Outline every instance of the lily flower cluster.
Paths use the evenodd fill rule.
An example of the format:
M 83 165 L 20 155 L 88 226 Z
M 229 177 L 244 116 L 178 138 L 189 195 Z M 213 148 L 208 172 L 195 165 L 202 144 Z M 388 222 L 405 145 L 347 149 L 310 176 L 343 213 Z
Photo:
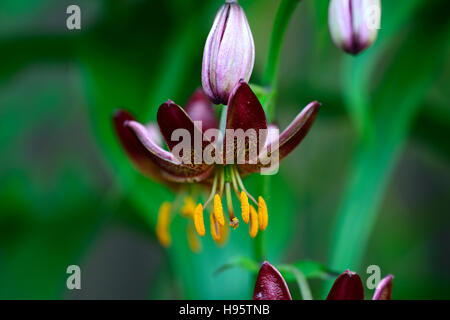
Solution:
M 253 297 L 254 300 L 292 300 L 291 294 L 284 278 L 276 268 L 266 261 L 262 265 L 259 271 L 255 286 Z M 364 289 L 361 279 L 358 274 L 347 269 L 340 275 L 336 279 L 326 299 L 329 300 L 364 300 Z M 386 275 L 378 284 L 373 295 L 372 300 L 391 300 L 393 277 L 392 275 Z
M 298 146 L 309 130 L 320 107 L 319 103 L 314 101 L 306 106 L 279 136 L 277 126 L 268 123 L 263 107 L 248 83 L 253 67 L 255 53 L 253 39 L 244 11 L 236 1 L 227 0 L 218 12 L 205 45 L 202 72 L 203 90 L 197 89 L 183 108 L 170 100 L 160 105 L 156 115 L 157 123 L 141 124 L 126 110 L 118 110 L 114 115 L 114 126 L 121 145 L 136 168 L 146 176 L 166 184 L 179 194 L 174 203 L 164 202 L 160 207 L 156 229 L 156 235 L 163 246 L 171 245 L 170 222 L 179 213 L 188 220 L 187 229 L 188 242 L 193 252 L 201 249 L 199 238 L 206 235 L 204 211 L 209 211 L 210 234 L 218 245 L 225 244 L 229 227 L 236 229 L 239 225 L 239 219 L 235 213 L 233 202 L 233 192 L 240 204 L 242 222 L 249 225 L 249 235 L 254 237 L 268 226 L 268 208 L 262 196 L 255 197 L 248 191 L 243 182 L 245 176 L 265 169 L 269 170 Z M 180 148 L 180 130 L 195 138 Z M 228 105 L 222 108 L 225 116 L 219 121 L 212 103 Z M 202 192 L 209 189 L 209 196 L 202 199 Z M 241 138 L 235 133 L 239 131 L 245 133 Z M 223 206 L 223 198 L 226 205 L 226 213 Z

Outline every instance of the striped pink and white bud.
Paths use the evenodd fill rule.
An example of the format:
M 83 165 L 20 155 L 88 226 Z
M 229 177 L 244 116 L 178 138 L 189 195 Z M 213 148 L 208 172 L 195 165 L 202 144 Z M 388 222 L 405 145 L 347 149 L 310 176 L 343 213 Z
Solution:
M 227 0 L 225 4 L 220 8 L 216 16 L 211 30 L 207 38 L 204 49 L 202 69 L 202 83 L 204 91 L 214 104 L 228 104 L 228 100 L 232 91 L 241 79 L 248 83 L 253 69 L 255 56 L 254 40 L 244 11 L 236 0 Z
M 381 15 L 381 7 L 380 0 L 331 0 L 329 6 L 329 26 L 332 39 L 337 46 L 346 52 L 355 55 L 367 48 L 375 41 L 380 27 Z

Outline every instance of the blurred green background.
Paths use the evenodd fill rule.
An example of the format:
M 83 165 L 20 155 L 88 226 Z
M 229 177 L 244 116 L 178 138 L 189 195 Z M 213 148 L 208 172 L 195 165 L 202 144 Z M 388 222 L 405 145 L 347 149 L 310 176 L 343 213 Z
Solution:
M 245 226 L 233 231 L 226 248 L 217 248 L 211 239 L 204 239 L 201 254 L 190 253 L 186 243 L 185 222 L 177 218 L 171 228 L 173 244 L 168 251 L 159 246 L 154 234 L 156 215 L 161 200 L 173 200 L 174 196 L 168 189 L 144 178 L 134 170 L 119 145 L 112 129 L 111 116 L 113 110 L 121 106 L 135 113 L 141 121 L 154 121 L 158 105 L 169 98 L 182 105 L 194 89 L 199 86 L 203 45 L 216 12 L 223 1 L 168 0 L 164 1 L 132 0 L 2 0 L 0 7 L 0 299 L 93 299 L 97 298 L 180 299 L 251 299 L 254 276 L 237 267 L 215 275 L 217 268 L 241 255 L 253 258 L 252 241 Z M 282 55 L 275 117 L 282 129 L 309 101 L 318 100 L 324 103 L 315 124 L 302 145 L 283 162 L 278 175 L 272 178 L 272 191 L 267 201 L 269 208 L 269 228 L 264 232 L 269 261 L 275 264 L 310 259 L 321 262 L 338 272 L 349 268 L 359 272 L 364 282 L 367 277 L 366 268 L 372 264 L 380 265 L 382 274 L 395 274 L 393 299 L 450 299 L 450 91 L 450 8 L 446 0 L 382 0 L 382 21 L 378 39 L 371 48 L 356 58 L 343 54 L 331 42 L 327 24 L 327 0 L 303 0 L 296 10 L 288 29 Z M 262 77 L 273 20 L 279 1 L 242 0 L 255 39 L 256 61 L 251 83 L 258 83 Z M 82 30 L 70 31 L 66 28 L 66 7 L 75 3 L 81 7 Z M 70 291 L 66 287 L 66 267 L 72 264 L 80 265 L 82 289 Z M 311 281 L 314 298 L 323 297 L 322 281 Z M 253 189 L 259 178 L 251 176 L 246 183 Z M 295 283 L 290 284 L 291 289 L 297 296 Z

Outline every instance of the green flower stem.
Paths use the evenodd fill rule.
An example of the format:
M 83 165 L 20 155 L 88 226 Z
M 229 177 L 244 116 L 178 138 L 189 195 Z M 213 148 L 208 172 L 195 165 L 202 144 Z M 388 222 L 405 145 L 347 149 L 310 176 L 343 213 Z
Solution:
M 302 271 L 301 271 L 297 268 L 293 266 L 286 266 L 286 268 L 290 271 L 291 271 L 295 278 L 300 290 L 302 297 L 303 300 L 313 300 L 312 294 L 307 280 L 305 276 Z
M 226 120 L 228 107 L 225 105 L 221 107 L 223 108 L 222 109 L 220 118 L 219 129 L 222 133 L 222 137 L 224 137 L 226 124 Z
M 282 46 L 287 27 L 291 17 L 300 0 L 281 0 L 279 7 L 277 11 L 271 36 L 266 66 L 263 78 L 263 85 L 269 87 L 268 98 L 264 98 L 262 102 L 268 121 L 272 120 L 275 110 L 273 99 L 274 101 L 276 91 L 279 65 Z M 266 249 L 263 232 L 259 232 L 254 241 L 254 251 L 255 259 L 260 262 L 266 259 Z M 270 176 L 261 176 L 260 193 L 264 199 L 268 199 L 270 192 Z
M 263 84 L 270 87 L 271 91 L 271 97 L 268 102 L 266 111 L 269 121 L 273 116 L 275 110 L 273 102 L 276 91 L 281 51 L 285 35 L 290 19 L 300 0 L 281 0 L 280 4 L 278 8 L 273 27 L 270 42 L 266 66 L 263 77 Z

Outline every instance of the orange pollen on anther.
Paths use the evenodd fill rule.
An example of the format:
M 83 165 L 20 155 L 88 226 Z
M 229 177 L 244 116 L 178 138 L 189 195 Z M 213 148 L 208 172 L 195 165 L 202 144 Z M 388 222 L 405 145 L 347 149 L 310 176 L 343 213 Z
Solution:
M 258 232 L 259 225 L 258 224 L 258 215 L 254 207 L 252 206 L 250 206 L 250 218 L 249 229 L 249 233 L 252 238 L 255 238 Z
M 260 196 L 258 199 L 258 207 L 259 227 L 261 231 L 265 230 L 268 224 L 268 212 L 266 204 L 263 198 Z
M 193 215 L 194 225 L 196 230 L 199 235 L 203 237 L 205 234 L 205 228 L 203 214 L 203 208 L 202 204 L 198 204 L 194 211 L 194 217 Z
M 243 191 L 242 190 L 240 195 L 241 207 L 241 212 L 243 221 L 247 224 L 249 221 L 249 215 L 250 211 L 248 198 L 246 193 Z
M 214 214 L 215 218 L 218 223 L 219 224 L 223 226 L 225 223 L 224 217 L 223 210 L 222 202 L 220 197 L 217 193 L 214 197 L 214 207 L 213 205 L 214 210 Z
M 156 227 L 156 235 L 160 243 L 165 247 L 166 247 L 170 246 L 171 242 L 170 229 L 169 231 L 170 223 L 170 218 L 171 204 L 168 202 L 163 202 L 159 209 L 157 222 Z

